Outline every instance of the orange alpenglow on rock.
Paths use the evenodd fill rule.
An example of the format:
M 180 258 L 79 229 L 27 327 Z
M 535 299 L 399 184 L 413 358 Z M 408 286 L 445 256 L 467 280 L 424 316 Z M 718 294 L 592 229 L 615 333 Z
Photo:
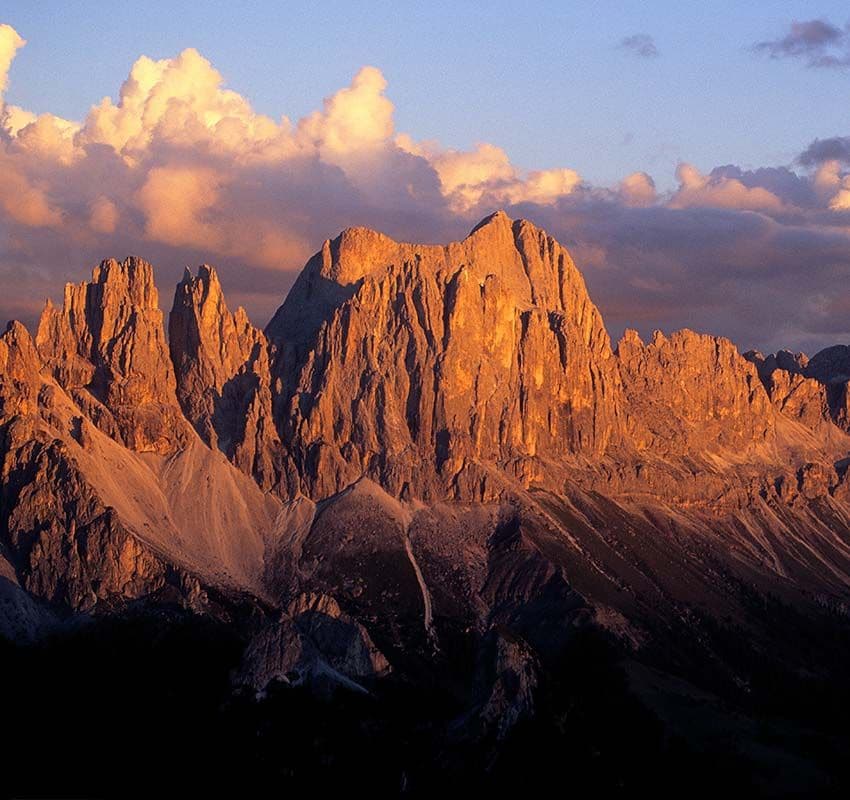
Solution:
M 850 581 L 850 555 L 836 539 L 850 514 L 850 491 L 842 460 L 849 451 L 846 348 L 831 348 L 816 356 L 739 354 L 729 340 L 684 330 L 646 342 L 628 330 L 615 350 L 569 252 L 543 230 L 499 212 L 485 219 L 464 240 L 443 246 L 402 243 L 364 227 L 345 230 L 311 258 L 264 332 L 253 326 L 242 309 L 229 310 L 215 269 L 205 264 L 177 284 L 166 337 L 151 266 L 139 258 L 102 262 L 89 282 L 67 286 L 62 309 L 46 306 L 35 339 L 16 322 L 0 337 L 0 416 L 8 570 L 23 594 L 83 611 L 164 593 L 199 611 L 210 608 L 209 590 L 253 597 L 282 615 L 259 634 L 239 675 L 259 688 L 282 668 L 353 682 L 389 669 L 383 646 L 402 647 L 408 636 L 439 648 L 444 615 L 475 619 L 544 596 L 557 598 L 560 624 L 571 625 L 580 612 L 634 643 L 681 604 L 698 601 L 713 614 L 742 608 L 720 586 L 751 579 L 794 599 L 816 591 L 840 598 Z M 337 623 L 363 644 L 349 651 L 333 632 Z M 715 570 L 704 571 L 694 553 L 711 551 Z M 535 661 L 519 644 L 507 648 L 525 665 Z
M 91 416 L 96 425 L 135 451 L 172 452 L 184 443 L 186 425 L 177 405 L 174 371 L 168 352 L 152 267 L 142 259 L 131 257 L 122 262 L 107 260 L 93 270 L 91 282 L 66 285 L 63 307 L 60 311 L 48 303 L 39 322 L 36 343 L 40 355 L 55 379 Z
M 499 212 L 481 223 L 464 241 L 443 247 L 403 244 L 366 229 L 349 229 L 312 258 L 266 330 L 271 339 L 282 342 L 278 368 L 287 410 L 284 426 L 304 478 L 318 494 L 329 494 L 381 461 L 381 479 L 393 492 L 430 490 L 432 482 L 452 483 L 465 494 L 488 480 L 479 465 L 490 461 L 521 472 L 525 461 L 540 455 L 551 458 L 573 454 L 599 456 L 620 434 L 620 379 L 604 325 L 569 254 L 555 240 L 525 221 L 512 221 Z

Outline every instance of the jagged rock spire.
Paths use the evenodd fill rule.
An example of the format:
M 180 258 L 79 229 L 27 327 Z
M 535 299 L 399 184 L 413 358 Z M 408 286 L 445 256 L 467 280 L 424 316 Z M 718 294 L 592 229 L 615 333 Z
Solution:
M 269 368 L 268 343 L 263 333 L 252 326 L 241 306 L 234 312 L 229 312 L 215 268 L 203 264 L 194 277 L 187 268 L 182 281 L 176 287 L 173 306 L 169 318 L 169 347 L 176 374 L 178 400 L 185 415 L 208 445 L 219 448 L 242 470 L 253 475 L 265 490 L 277 483 L 280 476 L 281 449 L 272 417 L 271 382 Z
M 88 411 L 98 426 L 134 450 L 171 453 L 185 441 L 186 430 L 176 402 L 174 374 L 168 353 L 152 268 L 148 262 L 136 257 L 130 257 L 121 262 L 110 258 L 94 268 L 91 282 L 66 285 L 62 310 L 47 304 L 39 322 L 36 341 L 39 353 L 56 380 Z

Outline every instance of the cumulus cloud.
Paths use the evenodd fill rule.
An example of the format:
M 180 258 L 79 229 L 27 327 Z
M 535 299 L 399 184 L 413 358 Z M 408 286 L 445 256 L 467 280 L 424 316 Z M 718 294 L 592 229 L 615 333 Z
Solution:
M 618 190 L 623 202 L 631 206 L 642 206 L 649 205 L 655 202 L 657 197 L 655 184 L 651 176 L 644 172 L 636 172 L 627 176 L 620 183 Z
M 61 212 L 51 205 L 46 189 L 29 179 L 17 166 L 13 159 L 0 156 L 0 206 L 10 220 L 23 226 L 35 228 L 58 226 L 61 222 Z
M 32 322 L 45 295 L 60 296 L 64 280 L 80 281 L 101 257 L 138 253 L 155 263 L 163 304 L 170 304 L 169 284 L 178 280 L 185 265 L 216 262 L 231 304 L 243 304 L 260 326 L 270 317 L 306 259 L 327 239 L 348 225 L 369 225 L 408 241 L 445 241 L 462 237 L 478 220 L 501 206 L 542 226 L 572 249 L 614 336 L 626 325 L 642 330 L 687 326 L 732 336 L 741 346 L 813 348 L 850 335 L 846 304 L 827 301 L 850 279 L 850 180 L 845 139 L 818 139 L 791 168 L 720 166 L 705 172 L 688 163 L 678 165 L 676 189 L 662 193 L 648 173 L 633 172 L 611 187 L 594 186 L 568 165 L 524 170 L 497 144 L 482 141 L 468 149 L 449 148 L 396 130 L 386 78 L 377 67 L 366 66 L 301 120 L 258 114 L 202 54 L 190 48 L 169 59 L 138 58 L 114 100 L 105 97 L 77 122 L 12 106 L 0 106 L 0 314 Z M 10 27 L 0 27 L 0 77 L 5 87 L 12 59 L 24 42 Z
M 436 172 L 439 178 L 442 193 L 456 211 L 463 212 L 484 205 L 496 206 L 524 202 L 548 204 L 563 196 L 571 193 L 581 185 L 583 179 L 574 169 L 558 168 L 523 173 L 514 166 L 503 149 L 488 143 L 479 143 L 471 151 L 443 150 L 434 142 L 417 144 L 407 135 L 397 136 L 396 143 L 405 152 L 424 158 Z
M 773 59 L 789 58 L 803 60 L 811 67 L 818 68 L 850 67 L 850 32 L 846 27 L 842 29 L 821 18 L 804 21 L 793 21 L 788 32 L 784 36 L 777 39 L 758 42 L 752 47 L 755 52 L 764 54 Z
M 217 204 L 220 179 L 215 171 L 205 168 L 173 167 L 156 167 L 151 170 L 138 194 L 138 205 L 146 216 L 145 233 L 151 239 L 178 246 L 208 247 L 212 250 L 220 250 L 219 230 L 209 216 Z
M 20 36 L 16 30 L 7 24 L 0 24 L 0 102 L 2 102 L 3 95 L 8 87 L 8 75 L 13 60 L 18 50 L 26 44 L 25 40 Z
M 676 176 L 679 181 L 679 188 L 670 201 L 671 208 L 699 207 L 778 211 L 783 206 L 780 198 L 768 190 L 760 186 L 749 187 L 735 177 L 731 177 L 722 171 L 714 171 L 708 175 L 703 175 L 695 166 L 682 162 L 676 169 Z
M 91 204 L 90 226 L 92 230 L 98 233 L 107 234 L 114 233 L 118 219 L 118 211 L 114 203 L 108 198 L 104 196 L 98 196 Z
M 101 144 L 111 147 L 130 164 L 135 164 L 158 144 L 169 144 L 177 147 L 198 145 L 217 153 L 236 151 L 249 156 L 260 146 L 269 147 L 277 138 L 289 136 L 289 124 L 285 120 L 279 125 L 267 117 L 255 114 L 246 100 L 237 93 L 223 88 L 223 78 L 201 54 L 190 47 L 174 58 L 155 61 L 143 55 L 136 61 L 121 88 L 117 105 L 108 96 L 90 111 L 77 138 L 78 146 Z
M 623 38 L 620 43 L 621 48 L 629 51 L 636 56 L 643 58 L 654 58 L 658 56 L 659 52 L 652 36 L 645 33 L 638 33 Z
M 850 137 L 839 137 L 816 139 L 798 156 L 798 163 L 804 166 L 814 166 L 830 161 L 836 161 L 850 164 Z
M 845 211 L 850 210 L 850 175 L 841 175 L 835 162 L 827 164 L 819 171 L 818 178 L 822 185 L 829 187 L 831 196 L 829 197 L 828 206 L 832 211 Z
M 380 70 L 370 65 L 361 69 L 354 78 L 350 87 L 343 89 L 324 101 L 324 109 L 310 115 L 299 123 L 299 132 L 307 136 L 313 142 L 324 159 L 330 163 L 346 164 L 352 157 L 359 158 L 385 145 L 392 135 L 394 129 L 393 118 L 394 106 L 383 94 L 388 84 Z

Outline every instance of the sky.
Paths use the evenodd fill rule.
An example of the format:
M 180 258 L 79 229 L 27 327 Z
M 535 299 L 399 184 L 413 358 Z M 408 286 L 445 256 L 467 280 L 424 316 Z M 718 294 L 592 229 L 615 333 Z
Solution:
M 815 350 L 850 338 L 850 147 L 846 99 L 850 89 L 850 9 L 840 3 L 732 2 L 420 3 L 165 3 L 13 2 L 0 13 L 0 151 L 0 317 L 34 322 L 45 297 L 60 298 L 63 282 L 83 280 L 97 260 L 133 252 L 154 262 L 165 308 L 185 264 L 216 263 L 231 305 L 243 304 L 257 325 L 265 324 L 310 253 L 349 224 L 368 224 L 399 238 L 433 242 L 458 238 L 496 207 L 539 223 L 571 249 L 615 340 L 627 325 L 648 336 L 654 328 L 690 327 L 731 337 L 740 348 Z

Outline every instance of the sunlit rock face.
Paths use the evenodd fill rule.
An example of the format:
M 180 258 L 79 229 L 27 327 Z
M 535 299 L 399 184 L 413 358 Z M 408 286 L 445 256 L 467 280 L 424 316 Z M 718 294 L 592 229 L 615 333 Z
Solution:
M 39 375 L 42 367 L 41 360 L 29 331 L 20 322 L 9 322 L 5 331 L 0 338 L 0 412 L 5 419 L 20 415 L 25 416 L 35 411 L 41 383 Z
M 785 350 L 766 356 L 753 351 L 744 355 L 755 364 L 773 402 L 789 416 L 798 418 L 810 427 L 819 428 L 825 420 L 830 420 L 842 430 L 850 432 L 850 392 L 848 388 L 850 377 L 850 346 L 838 345 L 822 350 L 810 359 L 803 353 L 793 354 Z
M 160 591 L 169 584 L 180 587 L 186 598 L 200 594 L 199 582 L 160 556 L 139 537 L 130 518 L 104 501 L 105 483 L 122 480 L 120 474 L 106 477 L 111 467 L 120 470 L 133 461 L 129 452 L 104 436 L 52 377 L 52 364 L 43 362 L 28 330 L 18 323 L 11 323 L 0 339 L 0 423 L 3 445 L 0 455 L 0 518 L 3 527 L 2 562 L 11 564 L 15 582 L 36 598 L 77 611 L 88 611 L 100 604 L 130 600 Z M 151 396 L 122 394 L 117 386 L 111 396 L 117 416 L 115 435 L 136 449 L 147 450 L 150 444 L 170 441 L 155 433 L 168 421 L 157 419 L 155 424 L 123 412 L 128 396 Z M 129 364 L 150 366 L 145 357 L 127 356 Z M 97 443 L 108 440 L 113 450 L 104 452 Z M 132 481 L 122 483 L 122 490 L 132 492 L 135 487 Z M 77 365 L 71 362 L 62 373 L 66 378 Z M 120 463 L 110 462 L 109 456 L 121 452 Z
M 806 365 L 805 374 L 815 378 L 826 386 L 829 405 L 834 421 L 844 430 L 850 432 L 850 346 L 844 345 L 837 345 L 825 349 L 814 356 Z
M 812 377 L 806 377 L 805 370 L 808 360 L 804 354 L 792 354 L 784 350 L 764 357 L 761 353 L 750 351 L 743 356 L 755 365 L 772 403 L 779 412 L 800 422 L 814 431 L 820 430 L 829 422 L 830 416 L 827 390 L 823 383 Z
M 602 321 L 568 252 L 545 232 L 499 213 L 487 218 L 464 240 L 443 246 L 400 243 L 367 228 L 348 229 L 312 257 L 264 333 L 239 309 L 231 312 L 213 267 L 187 272 L 175 291 L 166 337 L 151 267 L 139 259 L 103 262 L 88 283 L 67 287 L 62 309 L 46 307 L 35 337 L 15 322 L 0 337 L 0 579 L 18 609 L 23 596 L 65 611 L 107 613 L 135 602 L 166 602 L 233 620 L 248 603 L 241 681 L 259 691 L 270 680 L 322 683 L 362 691 L 384 677 L 464 655 L 465 682 L 476 687 L 477 729 L 499 738 L 534 713 L 547 658 L 586 626 L 602 627 L 632 648 L 665 637 L 684 606 L 721 618 L 748 618 L 750 591 L 775 594 L 801 608 L 850 602 L 850 551 L 845 544 L 849 518 L 846 349 L 833 348 L 815 356 L 740 354 L 728 340 L 685 330 L 643 341 L 628 331 L 613 351 Z
M 631 440 L 639 450 L 649 449 L 658 453 L 678 455 L 709 450 L 749 448 L 770 439 L 774 426 L 773 412 L 754 366 L 743 358 L 732 343 L 725 339 L 682 330 L 667 337 L 658 330 L 646 346 L 634 331 L 627 331 L 618 346 L 618 357 L 625 392 L 627 423 Z
M 184 413 L 206 444 L 225 453 L 236 466 L 254 477 L 264 490 L 275 486 L 279 478 L 280 444 L 271 415 L 271 386 L 268 343 L 263 333 L 252 325 L 241 307 L 234 312 L 228 310 L 215 269 L 203 264 L 195 277 L 187 270 L 183 280 L 177 285 L 169 321 L 169 345 L 176 376 L 177 396 Z
M 533 459 L 599 455 L 622 435 L 620 380 L 603 323 L 569 254 L 555 240 L 525 221 L 512 221 L 500 212 L 481 223 L 465 240 L 442 247 L 398 243 L 373 231 L 353 228 L 326 244 L 309 263 L 266 331 L 281 349 L 273 371 L 280 384 L 275 410 L 283 439 L 289 443 L 305 492 L 324 497 L 366 473 L 397 494 L 483 496 L 489 491 L 486 464 L 497 464 L 520 477 L 533 468 Z
M 140 452 L 171 453 L 186 443 L 186 424 L 176 400 L 174 371 L 169 357 L 151 264 L 132 256 L 122 262 L 107 260 L 93 270 L 92 281 L 65 287 L 63 307 L 57 310 L 48 302 L 38 326 L 36 344 L 42 359 L 59 384 L 77 401 L 99 428 L 131 449 Z

